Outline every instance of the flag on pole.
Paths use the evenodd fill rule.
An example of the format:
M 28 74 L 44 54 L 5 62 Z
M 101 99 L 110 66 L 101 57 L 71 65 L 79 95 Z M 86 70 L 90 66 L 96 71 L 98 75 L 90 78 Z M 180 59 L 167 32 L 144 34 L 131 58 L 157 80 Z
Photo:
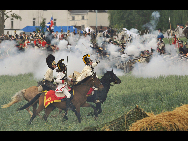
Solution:
M 53 17 L 51 17 L 51 20 L 46 24 L 46 28 L 49 28 L 49 25 L 52 30 L 54 29 Z

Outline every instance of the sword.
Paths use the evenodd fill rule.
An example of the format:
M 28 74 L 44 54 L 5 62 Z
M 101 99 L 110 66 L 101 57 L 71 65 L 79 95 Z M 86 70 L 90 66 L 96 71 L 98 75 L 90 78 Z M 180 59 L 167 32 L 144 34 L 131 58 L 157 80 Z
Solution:
M 72 85 L 73 91 L 73 96 L 74 94 L 74 81 L 73 83 L 73 87 Z M 74 77 L 74 72 L 73 74 L 73 79 Z
M 72 87 L 73 91 L 73 95 L 74 95 L 74 91 L 73 87 L 74 87 L 74 83 L 73 81 L 73 85 Z M 67 67 L 66 68 L 66 74 L 65 74 L 67 78 Z M 68 66 L 68 55 L 67 57 L 67 64 Z M 74 72 L 73 74 L 73 79 L 74 77 Z
M 67 77 L 67 67 L 66 68 L 66 72 L 65 76 Z M 68 55 L 67 57 L 67 65 L 68 67 Z

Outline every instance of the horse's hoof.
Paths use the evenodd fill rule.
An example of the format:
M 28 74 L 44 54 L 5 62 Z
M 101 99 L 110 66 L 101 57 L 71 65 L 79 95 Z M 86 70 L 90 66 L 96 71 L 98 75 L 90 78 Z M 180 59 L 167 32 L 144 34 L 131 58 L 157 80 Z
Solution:
M 63 122 L 69 119 L 68 118 L 67 116 L 64 116 L 62 120 L 62 122 Z
M 32 122 L 30 120 L 27 125 L 31 125 Z
M 51 115 L 51 117 L 55 118 L 56 117 L 58 116 L 56 115 Z
M 98 113 L 99 114 L 103 111 L 101 110 L 99 110 Z
M 96 121 L 98 117 L 95 116 L 94 118 Z
M 91 112 L 86 115 L 88 116 L 93 116 L 94 115 L 93 112 Z

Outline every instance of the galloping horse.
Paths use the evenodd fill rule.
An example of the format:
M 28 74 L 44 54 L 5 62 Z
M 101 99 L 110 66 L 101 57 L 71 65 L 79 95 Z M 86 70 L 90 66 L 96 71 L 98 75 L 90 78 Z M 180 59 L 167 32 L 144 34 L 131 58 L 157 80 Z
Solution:
M 96 76 L 96 72 L 95 74 L 87 77 L 78 83 L 79 84 L 74 85 L 74 95 L 71 101 L 73 105 L 72 104 L 72 109 L 75 113 L 78 119 L 79 123 L 81 123 L 80 112 L 80 107 L 91 107 L 94 109 L 95 117 L 95 118 L 98 117 L 98 114 L 96 110 L 95 106 L 92 105 L 88 103 L 86 103 L 87 97 L 86 95 L 90 88 L 90 87 L 94 86 L 100 90 L 104 88 L 104 87 L 100 81 Z M 26 108 L 37 101 L 38 99 L 39 101 L 39 106 L 35 114 L 34 112 L 33 115 L 30 120 L 29 124 L 31 124 L 31 123 L 38 113 L 39 113 L 45 108 L 44 104 L 44 100 L 45 92 L 41 92 L 43 93 L 37 95 L 28 103 L 22 107 L 17 110 L 22 110 Z M 66 101 L 62 101 L 64 102 L 56 102 L 52 103 L 45 109 L 45 113 L 43 117 L 46 122 L 47 120 L 47 118 L 51 111 L 55 109 L 55 107 L 59 108 L 63 110 L 66 110 Z M 66 112 L 64 117 L 67 119 L 69 119 L 65 116 L 67 115 L 67 111 L 64 112 Z
M 110 88 L 111 85 L 112 87 L 111 82 L 114 82 L 114 84 L 120 84 L 121 82 L 121 81 L 114 73 L 112 68 L 112 71 L 107 71 L 104 75 L 100 80 L 102 84 L 104 87 L 104 89 L 98 91 L 97 96 L 98 94 L 99 100 L 101 102 L 95 103 L 95 96 L 93 95 L 87 97 L 87 102 L 92 102 L 96 104 L 96 109 L 99 115 L 102 112 L 101 103 L 104 104 L 102 103 L 106 100 L 108 92 Z M 59 114 L 62 112 L 62 109 L 59 109 Z M 90 114 L 93 115 L 93 113 L 89 113 L 90 116 Z M 58 114 L 54 116 L 52 117 L 56 117 Z

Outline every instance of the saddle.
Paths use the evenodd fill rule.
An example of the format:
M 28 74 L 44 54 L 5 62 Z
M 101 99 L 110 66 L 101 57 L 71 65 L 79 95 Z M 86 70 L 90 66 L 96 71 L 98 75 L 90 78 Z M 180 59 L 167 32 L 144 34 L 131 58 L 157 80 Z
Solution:
M 86 96 L 88 97 L 89 96 L 93 95 L 93 93 L 94 89 L 92 88 L 91 87 Z M 74 78 L 77 79 L 80 75 L 82 73 L 80 73 L 76 71 L 74 71 Z M 71 78 L 73 78 L 73 74 L 68 76 Z M 77 84 L 77 82 L 74 83 Z
M 65 94 L 63 97 L 57 97 L 57 95 L 56 95 L 54 90 L 50 90 L 46 92 L 44 98 L 44 103 L 45 109 L 50 103 L 57 102 L 61 102 L 61 99 L 65 99 L 66 98 Z

